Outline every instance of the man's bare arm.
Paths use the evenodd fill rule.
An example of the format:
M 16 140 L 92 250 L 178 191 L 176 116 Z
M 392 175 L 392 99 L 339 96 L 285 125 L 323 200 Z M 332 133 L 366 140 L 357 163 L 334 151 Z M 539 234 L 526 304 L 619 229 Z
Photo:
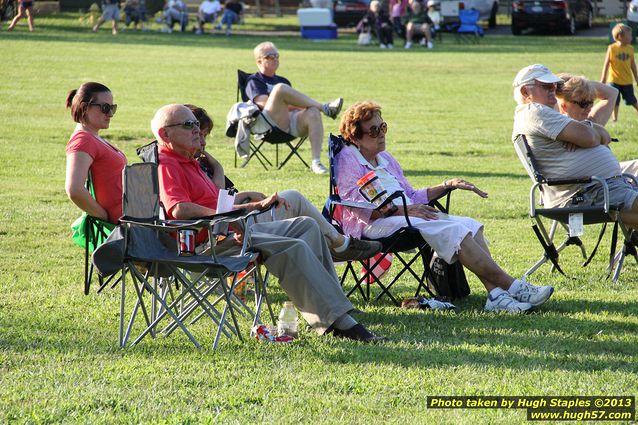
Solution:
M 559 134 L 557 139 L 563 142 L 567 142 L 583 148 L 591 148 L 601 145 L 607 145 L 610 141 L 610 137 L 606 130 L 602 126 L 593 123 L 585 122 L 571 121 Z
M 216 213 L 214 210 L 194 203 L 188 202 L 182 202 L 175 205 L 171 210 L 171 214 L 175 219 L 182 220 L 186 220 L 195 218 L 204 217 L 212 215 Z

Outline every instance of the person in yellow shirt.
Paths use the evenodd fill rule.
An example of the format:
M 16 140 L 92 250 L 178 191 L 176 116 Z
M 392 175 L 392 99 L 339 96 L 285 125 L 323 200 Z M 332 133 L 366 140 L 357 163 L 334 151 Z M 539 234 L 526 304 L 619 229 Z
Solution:
M 638 101 L 634 95 L 633 84 L 634 78 L 638 83 L 638 75 L 634 58 L 634 50 L 630 43 L 632 39 L 632 29 L 628 26 L 624 24 L 617 24 L 612 30 L 612 35 L 615 42 L 609 45 L 607 51 L 605 59 L 601 79 L 601 83 L 606 83 L 619 90 L 620 94 L 617 99 L 616 103 L 612 116 L 613 122 L 617 119 L 621 95 L 626 104 L 632 106 L 638 111 Z

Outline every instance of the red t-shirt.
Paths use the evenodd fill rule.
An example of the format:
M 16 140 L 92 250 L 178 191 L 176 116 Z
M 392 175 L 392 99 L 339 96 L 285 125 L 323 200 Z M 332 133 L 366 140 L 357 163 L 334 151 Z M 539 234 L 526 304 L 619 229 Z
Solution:
M 93 160 L 89 169 L 91 173 L 96 201 L 107 211 L 109 222 L 114 223 L 122 216 L 122 171 L 127 164 L 127 160 L 124 154 L 116 148 L 109 144 L 102 141 L 89 132 L 81 130 L 73 133 L 66 147 L 66 155 L 77 152 L 83 152 L 89 155 Z
M 196 160 L 184 157 L 159 144 L 159 163 L 158 170 L 159 176 L 160 198 L 167 214 L 168 218 L 173 219 L 172 210 L 178 203 L 188 202 L 216 210 L 219 190 L 204 173 Z M 197 235 L 196 242 L 201 243 L 207 238 L 207 232 L 203 231 Z

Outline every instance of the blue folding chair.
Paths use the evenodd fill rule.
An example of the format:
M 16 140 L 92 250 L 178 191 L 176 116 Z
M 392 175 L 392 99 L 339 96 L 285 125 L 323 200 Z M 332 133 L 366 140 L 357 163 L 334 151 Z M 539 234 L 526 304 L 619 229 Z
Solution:
M 465 9 L 459 11 L 459 16 L 460 24 L 455 33 L 457 42 L 468 41 L 478 44 L 481 38 L 484 34 L 484 30 L 478 25 L 479 15 L 479 11 L 476 9 Z

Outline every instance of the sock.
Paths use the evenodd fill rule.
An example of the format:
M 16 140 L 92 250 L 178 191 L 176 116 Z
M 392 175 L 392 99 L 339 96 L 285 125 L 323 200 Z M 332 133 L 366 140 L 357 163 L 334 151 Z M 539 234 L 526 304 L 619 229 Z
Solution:
M 511 294 L 515 294 L 516 293 L 522 288 L 523 284 L 523 282 L 519 279 L 515 279 L 512 283 L 510 287 L 507 291 L 508 292 Z
M 346 330 L 351 328 L 356 325 L 357 325 L 358 322 L 348 314 L 345 314 L 341 316 L 333 323 L 334 328 L 341 330 Z
M 324 115 L 329 115 L 329 103 L 324 103 L 322 106 L 322 111 Z
M 490 293 L 488 295 L 490 299 L 490 300 L 494 300 L 501 295 L 508 292 L 503 289 L 498 287 L 497 287 L 488 292 Z
M 348 248 L 350 241 L 350 237 L 348 236 L 346 236 L 344 237 L 345 241 L 341 246 L 334 248 L 333 249 L 334 252 L 339 253 L 343 252 Z
M 312 165 L 320 164 L 321 163 L 320 159 L 312 159 Z

